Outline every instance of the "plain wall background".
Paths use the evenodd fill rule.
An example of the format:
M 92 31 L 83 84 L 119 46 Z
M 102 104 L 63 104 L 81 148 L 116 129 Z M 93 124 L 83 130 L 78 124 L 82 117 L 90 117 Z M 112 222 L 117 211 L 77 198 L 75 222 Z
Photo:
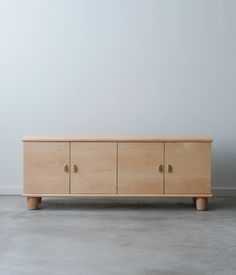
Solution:
M 93 134 L 203 134 L 211 136 L 214 140 L 213 149 L 213 188 L 236 188 L 235 176 L 236 166 L 236 117 L 235 113 L 236 101 L 236 15 L 236 1 L 179 0 L 140 0 L 87 0 L 81 1 L 33 0 L 0 0 L 0 183 L 0 193 L 22 193 L 22 138 L 25 134 L 36 133 Z

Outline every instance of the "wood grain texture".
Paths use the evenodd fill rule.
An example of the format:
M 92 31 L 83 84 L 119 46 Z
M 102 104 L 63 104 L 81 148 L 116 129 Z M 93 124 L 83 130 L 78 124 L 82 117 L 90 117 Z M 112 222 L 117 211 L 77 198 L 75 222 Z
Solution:
M 28 143 L 24 143 L 24 193 L 30 193 L 35 194 L 39 193 L 44 194 L 52 193 L 63 194 L 69 194 L 69 173 L 65 173 L 64 168 L 64 164 L 69 164 L 69 143 L 61 142 L 54 143 L 42 142 L 32 142 Z
M 130 136 L 78 136 L 48 135 L 30 135 L 25 137 L 24 136 L 23 141 L 47 141 L 54 142 L 60 141 L 58 142 L 80 141 L 87 142 L 91 141 L 98 142 L 96 141 L 111 142 L 162 142 L 166 141 L 171 142 L 181 141 L 198 142 L 212 142 L 212 139 L 206 136 L 175 136 L 161 135 Z
M 165 166 L 167 167 L 168 164 L 172 166 L 172 171 L 168 172 L 166 168 L 165 181 L 165 192 L 178 194 L 191 193 L 195 194 L 202 193 L 211 193 L 211 144 L 203 143 L 179 142 L 174 143 L 165 143 Z
M 159 171 L 159 165 L 163 165 L 164 155 L 164 144 L 160 142 L 158 143 L 138 143 L 129 142 L 125 143 L 118 143 L 118 193 L 143 194 L 163 193 L 164 173 Z
M 71 193 L 89 193 L 93 194 L 100 193 L 116 193 L 116 167 L 117 143 L 111 142 L 71 142 L 71 166 L 75 165 L 79 168 L 77 172 L 71 172 Z

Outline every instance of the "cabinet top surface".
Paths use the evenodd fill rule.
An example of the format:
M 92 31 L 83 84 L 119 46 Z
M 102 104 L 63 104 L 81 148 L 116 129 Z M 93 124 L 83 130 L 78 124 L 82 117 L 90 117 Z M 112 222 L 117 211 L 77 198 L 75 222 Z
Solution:
M 152 135 L 130 136 L 115 136 L 117 135 L 111 136 L 98 136 L 94 135 L 88 136 L 78 135 L 28 135 L 23 138 L 23 141 L 27 142 L 34 141 L 36 141 L 40 142 L 41 141 L 48 141 L 52 142 L 55 141 L 59 142 L 82 141 L 91 141 L 96 142 L 94 141 L 113 142 L 118 142 L 116 141 L 123 142 L 137 142 L 141 141 L 154 142 L 176 142 L 180 141 L 193 142 L 211 142 L 213 141 L 210 137 L 206 136 L 186 136 L 164 135 Z

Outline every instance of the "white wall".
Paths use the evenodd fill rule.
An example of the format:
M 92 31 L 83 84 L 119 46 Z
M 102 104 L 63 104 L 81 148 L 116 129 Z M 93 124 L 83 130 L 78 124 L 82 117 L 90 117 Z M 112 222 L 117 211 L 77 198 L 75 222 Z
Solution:
M 142 0 L 86 0 L 82 1 L 54 0 L 0 0 L 0 183 L 0 193 L 19 193 L 22 189 L 22 136 L 29 133 L 136 134 L 205 134 L 214 138 L 213 153 L 213 186 L 220 188 L 236 188 L 235 174 L 236 168 L 236 116 L 234 110 L 236 106 L 236 15 L 236 1 L 178 0 L 159 0 L 154 1 Z

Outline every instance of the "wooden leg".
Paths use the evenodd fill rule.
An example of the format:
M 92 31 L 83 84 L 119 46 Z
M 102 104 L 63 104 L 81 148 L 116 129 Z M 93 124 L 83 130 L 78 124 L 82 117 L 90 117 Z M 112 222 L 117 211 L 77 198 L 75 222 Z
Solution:
M 207 210 L 208 206 L 208 199 L 206 198 L 197 198 L 196 201 L 196 209 L 200 211 L 202 211 Z
M 28 210 L 34 210 L 38 209 L 39 198 L 37 197 L 27 197 L 27 202 Z

